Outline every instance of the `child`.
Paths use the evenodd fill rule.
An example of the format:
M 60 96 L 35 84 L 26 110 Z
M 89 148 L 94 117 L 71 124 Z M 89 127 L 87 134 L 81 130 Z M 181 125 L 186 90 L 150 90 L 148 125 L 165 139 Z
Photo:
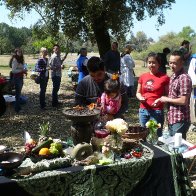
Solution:
M 118 74 L 113 74 L 111 79 L 109 79 L 105 82 L 104 87 L 104 92 L 101 97 L 101 107 L 102 115 L 112 115 L 116 114 L 119 110 L 121 106 L 121 100 L 120 87 L 120 83 Z

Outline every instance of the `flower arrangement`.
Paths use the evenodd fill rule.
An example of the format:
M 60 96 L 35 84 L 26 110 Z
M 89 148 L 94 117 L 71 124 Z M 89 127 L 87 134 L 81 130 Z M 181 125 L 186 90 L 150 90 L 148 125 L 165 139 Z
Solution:
M 147 139 L 150 143 L 155 144 L 157 140 L 157 129 L 161 127 L 161 124 L 156 122 L 155 120 L 149 120 L 146 124 L 146 126 L 149 130 L 149 135 L 148 133 Z
M 107 122 L 105 126 L 107 130 L 111 132 L 110 142 L 109 140 L 110 145 L 113 150 L 117 150 L 117 151 L 121 150 L 122 146 L 122 140 L 121 136 L 128 130 L 128 125 L 123 119 L 117 118 L 118 119 L 111 120 Z
M 107 122 L 105 126 L 107 130 L 109 130 L 112 134 L 116 133 L 120 135 L 121 137 L 128 129 L 128 125 L 123 119 L 119 118 L 113 120 L 111 120 Z

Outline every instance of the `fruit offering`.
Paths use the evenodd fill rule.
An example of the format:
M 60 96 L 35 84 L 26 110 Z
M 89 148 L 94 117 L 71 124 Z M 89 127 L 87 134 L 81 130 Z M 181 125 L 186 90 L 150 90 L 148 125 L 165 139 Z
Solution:
M 132 158 L 131 154 L 129 153 L 125 153 L 124 156 L 125 159 L 129 159 Z
M 33 139 L 29 139 L 25 144 L 25 152 L 28 154 L 30 154 L 33 148 L 35 148 L 37 144 L 36 143 Z
M 39 142 L 38 141 L 39 144 L 43 142 L 48 140 L 49 139 L 48 136 L 49 131 L 50 133 L 51 127 L 51 126 L 49 122 L 41 124 L 40 125 L 39 130 L 40 128 Z
M 45 148 L 50 148 L 50 144 L 54 141 L 50 138 L 49 139 L 43 142 L 38 144 L 35 148 L 32 149 L 32 153 L 34 154 L 38 154 L 40 150 L 40 149 Z
M 140 148 L 139 147 L 135 148 L 132 152 L 132 155 L 137 158 L 140 158 L 142 155 L 143 154 L 143 150 Z
M 100 160 L 99 159 L 99 164 L 102 165 L 108 165 L 113 163 L 113 160 L 109 158 L 104 158 Z
M 41 148 L 39 152 L 39 155 L 45 155 L 43 156 L 47 155 L 50 155 L 50 152 L 48 148 Z
M 50 146 L 49 150 L 51 154 L 55 155 L 59 155 L 62 151 L 62 144 L 57 142 L 54 142 L 50 144 Z

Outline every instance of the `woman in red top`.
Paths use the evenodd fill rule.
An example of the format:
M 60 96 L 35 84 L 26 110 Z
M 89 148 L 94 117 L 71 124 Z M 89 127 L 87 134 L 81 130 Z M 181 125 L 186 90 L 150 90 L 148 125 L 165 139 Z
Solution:
M 161 128 L 157 130 L 157 135 L 160 136 L 162 135 L 162 130 L 164 122 L 164 104 L 159 101 L 158 101 L 160 97 L 168 93 L 169 78 L 166 74 L 159 72 L 159 67 L 161 64 L 161 60 L 159 56 L 155 53 L 149 53 L 147 59 L 147 65 L 150 71 L 141 75 L 138 81 L 138 86 L 136 95 L 137 97 L 140 101 L 139 118 L 141 126 L 145 127 L 146 122 L 151 119 L 156 120 L 158 124 L 159 123 L 161 124 Z

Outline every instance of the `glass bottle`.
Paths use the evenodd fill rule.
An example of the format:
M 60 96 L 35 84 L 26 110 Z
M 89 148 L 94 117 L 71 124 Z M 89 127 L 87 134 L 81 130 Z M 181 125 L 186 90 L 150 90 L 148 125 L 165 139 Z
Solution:
M 162 133 L 162 137 L 165 139 L 168 139 L 170 136 L 169 132 L 168 127 L 165 127 Z

